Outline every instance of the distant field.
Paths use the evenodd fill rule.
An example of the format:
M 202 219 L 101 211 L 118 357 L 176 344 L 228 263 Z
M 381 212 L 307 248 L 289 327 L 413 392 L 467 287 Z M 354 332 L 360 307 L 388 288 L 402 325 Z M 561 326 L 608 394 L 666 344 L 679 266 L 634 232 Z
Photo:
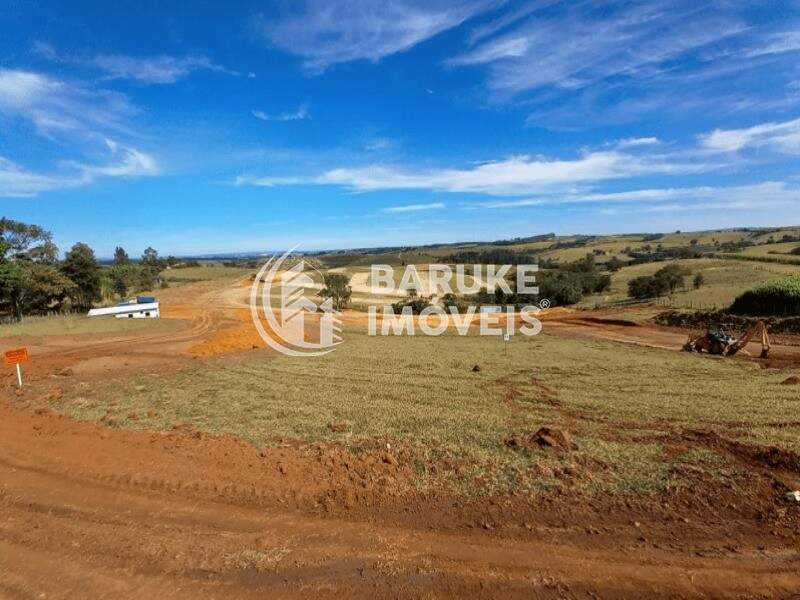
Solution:
M 615 256 L 625 260 L 624 249 L 629 248 L 641 251 L 644 245 L 654 249 L 660 246 L 665 249 L 688 248 L 696 245 L 707 248 L 726 243 L 748 241 L 763 245 L 770 237 L 778 241 L 783 235 L 800 235 L 800 228 L 788 228 L 784 230 L 760 233 L 753 231 L 719 231 L 654 234 L 635 234 L 596 236 L 582 245 L 572 247 L 569 245 L 584 240 L 585 236 L 560 236 L 554 239 L 527 242 L 523 241 L 504 243 L 471 243 L 387 250 L 370 252 L 362 251 L 343 251 L 316 256 L 327 268 L 363 267 L 378 263 L 396 266 L 404 264 L 423 264 L 447 262 L 447 257 L 456 252 L 467 250 L 480 252 L 496 249 L 504 249 L 519 252 L 537 252 L 544 258 L 557 260 L 562 263 L 580 260 L 588 253 L 600 250 L 606 252 L 595 256 L 596 261 L 602 263 Z M 778 243 L 749 248 L 743 252 L 759 254 L 799 245 Z M 554 247 L 558 245 L 567 247 Z
M 788 274 L 800 272 L 800 267 L 789 265 L 704 258 L 674 261 L 668 264 L 677 263 L 689 269 L 693 274 L 685 277 L 686 289 L 678 290 L 673 296 L 658 298 L 656 302 L 668 307 L 680 308 L 710 309 L 727 307 L 740 294 L 756 285 Z M 648 263 L 624 267 L 612 275 L 612 283 L 610 292 L 586 297 L 580 305 L 586 307 L 602 306 L 626 300 L 628 282 L 635 277 L 653 274 L 667 263 Z M 701 273 L 705 280 L 703 286 L 696 290 L 691 286 L 695 273 Z
M 410 443 L 425 464 L 436 457 L 465 460 L 484 477 L 485 487 L 470 492 L 531 491 L 558 484 L 541 470 L 571 464 L 602 464 L 608 467 L 582 482 L 586 490 L 645 494 L 672 485 L 671 463 L 650 427 L 664 420 L 688 426 L 737 423 L 737 435 L 800 450 L 800 440 L 795 430 L 769 425 L 783 420 L 796 409 L 796 390 L 778 384 L 785 375 L 741 361 L 725 361 L 674 352 L 604 342 L 571 340 L 546 334 L 533 338 L 516 337 L 506 345 L 500 340 L 476 336 L 368 337 L 363 332 L 347 331 L 346 343 L 326 357 L 299 360 L 275 355 L 164 376 L 143 376 L 107 387 L 93 400 L 81 398 L 58 408 L 81 419 L 113 419 L 124 427 L 167 430 L 177 423 L 187 423 L 214 434 L 233 433 L 260 446 L 276 444 L 280 438 L 351 443 L 374 438 Z M 522 452 L 509 449 L 504 442 L 511 434 L 530 432 L 545 424 L 567 427 L 575 438 L 579 450 L 567 457 L 536 451 Z M 578 410 L 597 417 L 579 421 L 569 416 L 568 410 Z M 345 423 L 347 432 L 333 432 L 332 423 Z
M 121 332 L 145 329 L 153 329 L 166 330 L 180 325 L 177 321 L 162 319 L 118 319 L 111 317 L 97 317 L 91 318 L 81 315 L 57 315 L 53 316 L 45 316 L 27 317 L 22 322 L 0 326 L 0 338 L 21 335 L 70 335 Z
M 771 238 L 774 240 L 778 241 L 785 235 L 800 236 L 800 227 L 795 227 L 791 228 L 787 228 L 778 230 L 777 231 L 761 233 L 751 238 L 755 243 L 763 243 Z
M 800 247 L 800 242 L 782 242 L 784 243 L 765 244 L 746 248 L 742 250 L 742 254 L 753 255 L 775 256 L 790 257 L 796 258 L 800 263 L 800 255 L 792 255 L 790 254 L 793 249 Z
M 254 273 L 256 269 L 241 267 L 227 267 L 219 265 L 204 266 L 183 268 L 174 268 L 161 272 L 162 277 L 171 284 L 180 284 L 228 278 L 232 279 L 246 276 Z

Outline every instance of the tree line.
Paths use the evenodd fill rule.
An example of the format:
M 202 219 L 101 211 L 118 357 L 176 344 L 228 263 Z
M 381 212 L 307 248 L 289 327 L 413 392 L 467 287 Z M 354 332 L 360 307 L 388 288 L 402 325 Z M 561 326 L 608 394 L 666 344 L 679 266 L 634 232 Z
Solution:
M 55 312 L 86 311 L 103 298 L 123 297 L 128 293 L 150 290 L 162 283 L 159 274 L 165 265 L 154 248 L 148 248 L 137 262 L 132 261 L 122 247 L 116 247 L 113 265 L 106 270 L 100 266 L 91 247 L 84 243 L 75 243 L 60 261 L 59 250 L 52 240 L 52 233 L 40 227 L 5 218 L 0 218 L 0 313 L 19 320 L 25 315 L 45 314 Z

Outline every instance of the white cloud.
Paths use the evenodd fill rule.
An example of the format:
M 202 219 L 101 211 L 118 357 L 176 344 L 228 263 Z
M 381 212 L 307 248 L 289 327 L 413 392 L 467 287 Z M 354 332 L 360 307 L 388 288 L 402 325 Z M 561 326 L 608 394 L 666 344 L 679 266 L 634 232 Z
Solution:
M 102 177 L 133 177 L 153 175 L 159 172 L 155 158 L 148 153 L 114 140 L 111 135 L 131 135 L 127 121 L 136 111 L 122 94 L 90 88 L 80 83 L 61 80 L 48 75 L 28 71 L 0 69 L 0 116 L 32 124 L 36 132 L 57 146 L 57 153 L 71 156 L 56 161 L 58 167 L 45 172 L 28 168 L 6 158 L 0 158 L 0 196 L 30 196 L 47 191 L 86 185 Z M 101 154 L 97 149 L 99 143 L 103 144 L 105 151 Z
M 765 39 L 763 43 L 749 48 L 742 52 L 742 55 L 748 57 L 754 57 L 800 51 L 800 31 L 786 31 L 772 34 Z
M 399 143 L 397 139 L 386 137 L 374 137 L 367 139 L 364 143 L 364 149 L 369 152 L 377 152 L 391 150 L 397 147 Z
M 468 19 L 502 3 L 498 0 L 459 0 L 454 2 L 442 0 L 395 0 L 391 2 L 376 0 L 304 0 L 301 11 L 276 20 L 262 20 L 259 24 L 260 32 L 275 46 L 302 57 L 304 66 L 311 71 L 320 71 L 333 64 L 363 59 L 376 62 L 387 56 L 410 49 L 417 44 L 438 34 L 459 25 Z
M 709 169 L 709 165 L 697 161 L 684 162 L 658 157 L 640 157 L 616 151 L 585 152 L 576 159 L 558 159 L 523 155 L 480 164 L 472 168 L 453 169 L 413 170 L 394 166 L 372 165 L 364 167 L 331 169 L 319 175 L 307 178 L 289 177 L 239 177 L 236 184 L 264 186 L 308 184 L 313 185 L 335 185 L 361 192 L 392 189 L 427 189 L 437 191 L 483 193 L 493 195 L 513 195 L 533 193 L 546 189 L 556 189 L 580 184 L 652 174 L 697 173 Z
M 791 154 L 800 154 L 800 118 L 790 121 L 765 123 L 748 128 L 723 130 L 718 129 L 699 137 L 703 146 L 713 151 L 732 152 L 748 148 L 768 147 L 776 151 Z
M 719 208 L 732 207 L 754 209 L 777 205 L 797 203 L 800 199 L 800 187 L 792 186 L 780 181 L 768 181 L 754 184 L 738 186 L 712 186 L 665 188 L 649 188 L 615 192 L 596 192 L 561 194 L 554 194 L 541 198 L 527 198 L 515 200 L 490 200 L 482 202 L 465 203 L 463 207 L 469 209 L 507 209 L 536 206 L 564 204 L 636 204 L 636 210 L 658 211 L 667 209 L 657 207 L 678 206 L 715 206 Z
M 257 119 L 265 121 L 278 121 L 282 122 L 311 119 L 311 116 L 306 105 L 302 104 L 295 111 L 276 114 L 269 114 L 259 110 L 253 110 L 252 113 Z
M 100 164 L 89 164 L 70 161 L 63 161 L 58 172 L 44 173 L 29 170 L 5 158 L 0 157 L 0 197 L 31 197 L 43 192 L 89 185 L 99 178 L 108 177 L 134 177 L 154 175 L 159 172 L 155 159 L 150 155 L 135 149 L 116 146 L 112 152 L 113 161 Z
M 205 56 L 195 56 L 179 57 L 164 55 L 152 57 L 135 57 L 120 55 L 99 55 L 85 62 L 105 72 L 110 79 L 130 79 L 149 84 L 166 84 L 173 83 L 194 71 L 203 69 L 226 74 L 238 75 L 236 71 L 231 71 L 213 62 Z
M 62 135 L 73 135 L 96 129 L 109 129 L 115 131 L 127 131 L 125 120 L 136 112 L 124 95 L 111 91 L 91 89 L 79 83 L 60 80 L 44 74 L 19 70 L 0 69 L 0 114 L 23 118 L 32 122 L 40 133 L 47 136 Z
M 687 0 L 658 0 L 644 3 L 563 3 L 557 10 L 540 12 L 519 21 L 447 62 L 454 66 L 489 65 L 489 88 L 502 95 L 512 96 L 523 91 L 548 87 L 560 90 L 578 90 L 612 78 L 651 78 L 670 69 L 668 62 L 745 31 L 748 27 L 743 20 L 730 12 L 707 9 Z
M 445 208 L 445 204 L 441 202 L 437 202 L 433 203 L 416 204 L 388 207 L 383 209 L 383 212 L 392 213 L 398 213 L 415 212 L 444 209 Z
M 33 45 L 34 51 L 49 60 L 97 69 L 103 72 L 108 79 L 124 79 L 133 80 L 148 84 L 171 84 L 197 70 L 204 70 L 238 76 L 242 74 L 237 72 L 215 63 L 207 57 L 202 55 L 179 56 L 163 55 L 147 57 L 137 57 L 125 55 L 103 54 L 88 58 L 76 56 L 61 55 L 51 45 L 37 40 Z M 256 77 L 253 72 L 246 75 L 251 78 Z
M 619 148 L 627 148 L 641 146 L 645 146 L 656 145 L 660 143 L 660 140 L 656 137 L 642 137 L 638 138 L 628 138 L 617 141 L 615 145 Z
M 78 179 L 48 175 L 29 171 L 17 164 L 0 156 L 0 197 L 29 197 L 45 191 L 78 185 Z

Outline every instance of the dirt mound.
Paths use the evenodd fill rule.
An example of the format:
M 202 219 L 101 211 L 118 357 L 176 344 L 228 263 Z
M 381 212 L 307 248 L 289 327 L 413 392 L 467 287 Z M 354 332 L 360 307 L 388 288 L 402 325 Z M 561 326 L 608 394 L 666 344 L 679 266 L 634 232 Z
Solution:
M 567 451 L 575 449 L 576 447 L 569 433 L 562 429 L 544 426 L 532 434 L 513 435 L 506 439 L 504 443 L 510 448 L 517 449 L 527 449 L 538 448 L 553 449 L 563 451 Z
M 794 375 L 787 378 L 780 383 L 783 385 L 800 385 L 800 376 L 799 376 Z
M 640 327 L 641 324 L 631 320 L 626 319 L 595 317 L 578 317 L 583 321 L 589 323 L 595 323 L 603 325 L 614 325 L 624 327 Z

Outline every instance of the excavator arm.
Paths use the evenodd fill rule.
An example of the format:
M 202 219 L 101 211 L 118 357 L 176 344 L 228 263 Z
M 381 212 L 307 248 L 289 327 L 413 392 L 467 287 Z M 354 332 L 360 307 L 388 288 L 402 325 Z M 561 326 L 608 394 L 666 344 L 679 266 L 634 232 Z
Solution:
M 762 349 L 760 357 L 767 358 L 770 350 L 770 343 L 766 325 L 763 321 L 760 321 L 747 331 L 732 344 L 728 348 L 725 354 L 731 356 L 743 350 L 747 345 L 756 335 L 760 334 Z

